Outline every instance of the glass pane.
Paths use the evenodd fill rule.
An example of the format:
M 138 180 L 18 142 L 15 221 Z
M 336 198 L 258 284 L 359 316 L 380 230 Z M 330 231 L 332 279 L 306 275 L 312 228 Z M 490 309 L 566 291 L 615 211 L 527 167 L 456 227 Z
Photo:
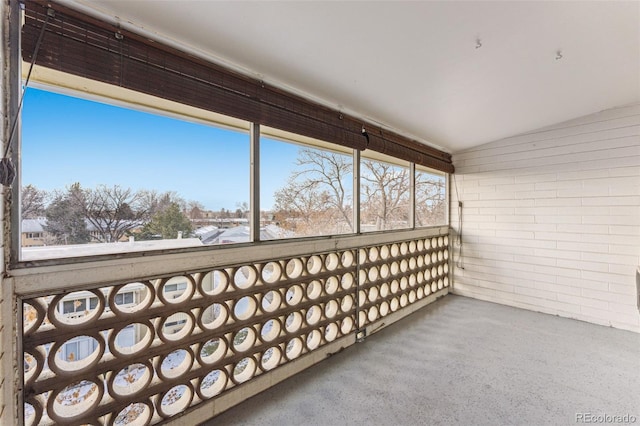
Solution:
M 102 103 L 28 87 L 22 115 L 22 178 L 21 201 L 22 227 L 22 259 L 27 260 L 197 246 L 222 243 L 222 234 L 233 227 L 248 235 L 249 167 L 249 137 L 248 133 Z M 229 242 L 241 242 L 238 237 Z
M 327 150 L 298 145 L 264 137 L 261 140 L 261 161 L 260 168 L 261 190 L 261 240 L 341 234 L 353 232 L 352 221 L 353 163 L 351 156 Z
M 416 211 L 415 218 L 417 227 L 440 225 L 446 224 L 447 211 L 446 207 L 446 181 L 445 176 L 426 171 L 416 170 Z
M 365 232 L 407 228 L 411 226 L 410 221 L 410 168 L 370 159 L 361 159 L 361 175 L 360 179 L 361 189 L 361 231 Z

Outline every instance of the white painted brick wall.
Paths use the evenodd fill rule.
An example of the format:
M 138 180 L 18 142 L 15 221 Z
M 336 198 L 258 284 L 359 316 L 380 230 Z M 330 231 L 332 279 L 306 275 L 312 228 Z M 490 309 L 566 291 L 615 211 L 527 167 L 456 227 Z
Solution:
M 640 315 L 636 306 L 635 272 L 640 262 L 640 104 L 605 111 L 518 136 L 476 147 L 453 155 L 456 174 L 452 182 L 451 225 L 458 232 L 458 195 L 463 204 L 463 257 L 459 257 L 459 246 L 454 244 L 454 260 L 465 268 L 455 267 L 454 293 L 523 308 L 640 332 Z

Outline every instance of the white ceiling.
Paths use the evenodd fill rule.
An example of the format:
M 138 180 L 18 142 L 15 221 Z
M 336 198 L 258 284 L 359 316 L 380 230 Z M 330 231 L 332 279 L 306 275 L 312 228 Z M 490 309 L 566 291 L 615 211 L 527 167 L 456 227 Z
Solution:
M 250 2 L 119 0 L 64 0 L 68 4 L 93 9 L 160 36 L 223 63 L 230 63 L 268 82 L 283 86 L 333 107 L 376 121 L 401 133 L 453 152 L 602 110 L 640 101 L 640 2 L 594 1 L 554 2 L 336 1 Z M 563 58 L 556 59 L 558 49 Z

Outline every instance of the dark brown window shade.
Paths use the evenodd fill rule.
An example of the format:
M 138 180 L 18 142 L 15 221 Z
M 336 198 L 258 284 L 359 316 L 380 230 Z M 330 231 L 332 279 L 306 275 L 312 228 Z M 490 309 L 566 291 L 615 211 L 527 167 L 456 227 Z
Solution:
M 55 16 L 49 19 L 36 61 L 38 65 L 137 91 L 192 106 L 360 150 L 369 149 L 449 173 L 453 172 L 450 154 L 437 150 L 358 119 L 344 115 L 337 111 L 267 85 L 261 82 L 131 32 L 119 30 L 116 26 L 54 3 L 37 1 L 28 1 L 25 10 L 25 23 L 22 34 L 22 56 L 29 63 L 49 6 L 55 10 Z M 362 134 L 363 125 L 367 130 L 368 138 Z

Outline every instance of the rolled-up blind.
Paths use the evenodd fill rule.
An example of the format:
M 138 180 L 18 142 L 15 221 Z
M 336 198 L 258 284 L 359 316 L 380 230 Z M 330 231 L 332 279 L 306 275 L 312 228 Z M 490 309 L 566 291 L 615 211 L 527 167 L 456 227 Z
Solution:
M 446 172 L 454 172 L 449 154 L 343 114 L 338 111 L 268 85 L 264 83 L 132 32 L 121 30 L 117 26 L 55 3 L 42 1 L 28 1 L 25 7 L 25 22 L 22 33 L 22 56 L 25 61 L 31 62 L 37 39 L 50 7 L 56 14 L 49 18 L 35 64 L 82 77 L 122 87 L 199 108 L 360 150 L 370 149 L 421 165 Z M 369 138 L 361 134 L 365 125 Z

